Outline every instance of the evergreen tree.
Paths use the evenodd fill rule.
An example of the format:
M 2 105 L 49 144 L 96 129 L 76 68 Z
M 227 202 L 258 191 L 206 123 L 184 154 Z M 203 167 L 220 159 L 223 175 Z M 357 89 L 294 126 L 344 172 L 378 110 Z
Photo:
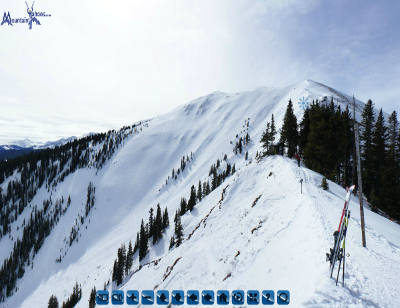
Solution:
M 162 235 L 162 214 L 160 206 L 160 204 L 157 204 L 157 211 L 155 225 L 155 241 L 153 236 L 153 245 L 158 242 Z
M 275 136 L 277 132 L 276 129 L 274 118 L 274 114 L 272 114 L 271 117 L 271 122 L 269 136 L 269 141 L 271 142 L 275 141 Z
M 265 131 L 264 130 L 261 136 L 260 142 L 265 150 L 269 150 L 268 149 L 270 142 L 269 135 L 270 137 L 270 124 L 271 123 L 267 122 L 267 127 Z
M 169 218 L 167 208 L 167 206 L 164 211 L 163 218 L 163 230 L 169 226 Z
M 140 232 L 140 237 L 139 256 L 139 262 L 144 259 L 145 255 L 146 257 L 148 246 L 148 238 L 146 233 L 145 226 L 143 220 L 142 220 Z
M 133 251 L 133 253 L 134 255 L 139 248 L 140 246 L 140 241 L 139 232 L 137 232 L 137 235 L 134 248 Z
M 203 185 L 202 194 L 203 192 L 202 197 L 203 198 L 207 196 L 207 182 L 205 181 L 204 180 Z
M 325 176 L 322 178 L 322 182 L 321 187 L 324 189 L 322 190 L 327 190 L 329 189 L 329 185 L 327 181 L 327 179 Z
M 227 164 L 227 168 L 225 174 L 227 178 L 230 174 L 231 170 L 231 166 L 228 162 Z
M 329 156 L 327 162 L 332 169 L 331 170 L 336 172 L 336 182 L 340 185 L 341 175 L 341 164 L 343 163 L 343 159 L 345 151 L 344 139 L 343 120 L 343 115 L 340 108 L 340 105 L 335 108 L 332 95 L 329 111 L 330 115 L 329 122 L 330 131 L 329 138 L 329 142 L 327 143 Z
M 372 138 L 371 154 L 372 166 L 372 186 L 374 187 L 376 195 L 380 198 L 382 189 L 382 176 L 386 155 L 388 135 L 387 134 L 387 129 L 383 115 L 381 108 L 374 127 Z M 381 204 L 376 205 L 380 206 Z
M 207 182 L 206 191 L 206 195 L 208 195 L 212 192 L 211 191 L 209 180 Z
M 370 196 L 370 202 L 373 206 L 377 206 L 379 203 L 378 197 L 376 196 L 374 188 L 372 188 Z M 374 207 L 373 209 L 372 207 L 372 211 L 377 212 Z
M 175 246 L 175 242 L 174 235 L 173 235 L 170 240 L 169 250 L 170 250 Z
M 344 148 L 343 155 L 343 181 L 344 187 L 350 186 L 351 182 L 352 174 L 352 164 L 354 161 L 353 153 L 354 149 L 354 132 L 351 114 L 350 114 L 348 105 L 342 115 L 342 138 L 343 142 L 341 146 Z M 351 158 L 353 158 L 353 162 L 352 162 Z
M 248 151 L 246 151 L 245 158 L 246 161 L 248 158 Z
M 381 192 L 381 203 L 382 209 L 395 219 L 400 220 L 400 181 L 399 177 L 400 171 L 400 137 L 399 124 L 396 111 L 393 111 L 388 120 L 388 135 L 389 145 L 385 161 L 384 169 L 382 175 L 382 185 L 384 188 Z
M 187 210 L 187 202 L 185 198 L 181 198 L 180 209 L 180 214 L 181 216 L 185 214 Z
M 153 212 L 154 214 L 154 211 L 152 207 L 149 212 L 149 217 L 148 228 L 149 234 L 148 236 L 149 238 L 153 236 L 153 240 L 154 242 L 154 238 L 155 230 L 154 232 L 155 226 Z
M 92 287 L 94 288 L 91 291 L 89 301 L 89 308 L 94 308 L 96 304 L 96 287 Z
M 192 185 L 190 195 L 190 197 L 188 201 L 188 210 L 193 211 L 194 207 L 196 203 L 196 190 L 194 186 L 195 185 Z
M 59 308 L 59 305 L 57 297 L 54 295 L 52 295 L 49 300 L 48 303 L 48 308 Z
M 211 186 L 212 184 L 211 189 L 212 191 L 216 189 L 218 185 L 218 174 L 216 168 L 214 168 L 213 173 L 212 183 Z
M 72 308 L 78 303 L 82 296 L 82 292 L 81 287 L 77 282 L 76 284 L 73 288 L 73 292 L 67 300 L 68 301 L 64 302 L 63 301 L 62 308 Z
M 117 276 L 118 270 L 117 259 L 114 260 L 113 270 L 112 279 L 113 281 L 117 281 Z
M 362 115 L 361 129 L 360 140 L 360 146 L 362 146 L 361 163 L 362 176 L 363 188 L 363 192 L 369 200 L 370 195 L 373 185 L 373 174 L 372 143 L 373 129 L 375 121 L 374 104 L 369 99 L 363 110 Z
M 117 271 L 115 275 L 117 285 L 120 285 L 122 282 L 124 276 L 126 261 L 126 251 L 125 244 L 123 244 L 118 250 L 118 259 L 116 263 L 117 267 Z
M 307 142 L 303 151 L 304 161 L 307 167 L 324 175 L 332 180 L 335 180 L 335 173 L 333 173 L 343 159 L 342 150 L 339 146 L 339 143 L 341 131 L 341 117 L 340 110 L 335 111 L 335 108 L 332 100 L 330 106 L 322 105 L 324 104 L 319 105 L 318 100 L 316 103 L 311 105 L 309 116 L 309 132 L 307 138 Z
M 174 223 L 176 224 L 177 219 L 179 215 L 179 210 L 177 210 L 174 218 Z
M 308 106 L 304 111 L 302 120 L 299 125 L 300 129 L 299 138 L 299 148 L 301 152 L 304 152 L 304 148 L 305 149 L 308 142 L 308 135 L 309 137 L 311 123 L 309 115 L 310 115 L 310 109 Z M 305 157 L 302 158 L 305 160 Z
M 202 198 L 202 187 L 200 179 L 199 182 L 198 188 L 197 195 L 198 202 L 201 202 Z
M 175 243 L 178 248 L 182 243 L 183 239 L 183 228 L 181 222 L 181 218 L 178 214 L 177 219 L 175 225 L 175 235 L 176 239 Z
M 287 109 L 284 117 L 282 129 L 281 134 L 280 141 L 285 143 L 288 148 L 288 157 L 291 158 L 295 155 L 298 142 L 298 128 L 297 119 L 294 113 L 293 106 L 291 98 L 288 103 Z
M 130 240 L 128 247 L 128 251 L 126 257 L 125 274 L 127 276 L 133 264 L 133 259 L 134 261 L 133 255 L 134 255 L 132 247 L 132 243 Z

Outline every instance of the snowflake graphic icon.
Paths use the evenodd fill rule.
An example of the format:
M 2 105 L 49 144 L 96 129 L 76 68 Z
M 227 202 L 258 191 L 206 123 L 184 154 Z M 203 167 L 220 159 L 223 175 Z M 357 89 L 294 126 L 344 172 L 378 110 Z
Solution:
M 308 99 L 307 97 L 305 100 L 304 96 L 302 99 L 301 97 L 298 103 L 299 104 L 299 108 L 303 108 L 303 110 L 307 108 L 309 104 Z

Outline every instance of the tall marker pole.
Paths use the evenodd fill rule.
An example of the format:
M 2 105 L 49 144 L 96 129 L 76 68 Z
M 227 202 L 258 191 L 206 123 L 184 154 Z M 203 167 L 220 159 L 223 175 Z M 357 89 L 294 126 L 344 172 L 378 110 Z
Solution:
M 359 191 L 360 209 L 361 228 L 362 234 L 362 241 L 363 247 L 366 247 L 365 230 L 364 218 L 363 203 L 362 190 L 361 169 L 360 151 L 359 134 L 359 130 L 358 123 L 354 124 L 355 135 L 356 145 L 357 159 L 357 163 L 358 183 L 359 188 L 358 191 Z
M 353 162 L 352 179 L 352 185 L 355 185 L 355 181 L 356 175 L 355 176 L 356 171 L 356 167 L 355 162 Z M 353 97 L 353 130 L 355 130 L 355 103 L 354 94 Z M 356 157 L 356 148 L 355 143 L 354 141 L 353 150 L 354 155 L 353 153 L 354 161 Z

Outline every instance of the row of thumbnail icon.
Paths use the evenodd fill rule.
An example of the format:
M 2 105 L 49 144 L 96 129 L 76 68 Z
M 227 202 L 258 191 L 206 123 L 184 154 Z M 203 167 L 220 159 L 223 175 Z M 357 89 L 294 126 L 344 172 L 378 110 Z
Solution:
M 200 302 L 204 305 L 212 305 L 215 303 L 219 305 L 228 305 L 230 302 L 234 305 L 240 305 L 245 304 L 245 300 L 244 291 L 238 290 L 232 291 L 230 296 L 230 292 L 226 290 L 219 290 L 216 294 L 211 290 L 205 290 L 201 292 L 201 298 L 200 296 L 200 292 L 196 290 L 190 290 L 186 292 L 186 305 L 198 305 Z M 167 305 L 171 304 L 176 305 L 183 305 L 185 301 L 185 295 L 183 290 L 175 290 L 171 292 L 171 299 L 169 295 L 169 291 L 163 290 L 156 291 L 156 297 L 154 291 L 150 290 L 143 290 L 141 293 L 141 305 L 152 305 L 156 303 L 158 305 Z M 247 305 L 256 305 L 260 304 L 267 305 L 273 305 L 275 302 L 275 292 L 272 290 L 265 290 L 260 293 L 258 290 L 249 290 L 247 293 Z M 288 305 L 290 302 L 290 292 L 286 290 L 277 290 L 276 303 L 279 305 Z M 138 305 L 140 300 L 139 291 L 135 290 L 126 292 L 126 304 L 131 305 Z M 99 305 L 109 305 L 109 291 L 98 290 L 96 296 L 96 303 Z M 114 290 L 111 295 L 111 303 L 114 305 L 120 305 L 124 304 L 124 291 Z

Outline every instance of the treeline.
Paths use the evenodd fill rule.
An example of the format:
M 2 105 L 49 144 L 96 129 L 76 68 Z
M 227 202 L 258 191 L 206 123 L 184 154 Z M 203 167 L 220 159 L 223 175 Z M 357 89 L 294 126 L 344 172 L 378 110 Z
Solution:
M 145 224 L 143 218 L 142 220 L 140 230 L 137 234 L 136 240 L 133 250 L 131 240 L 127 251 L 124 243 L 118 250 L 117 257 L 114 262 L 112 280 L 116 282 L 119 286 L 122 282 L 123 278 L 127 276 L 132 266 L 134 258 L 134 254 L 139 250 L 139 262 L 147 255 L 149 244 L 149 240 L 152 240 L 153 245 L 157 244 L 162 237 L 163 232 L 169 225 L 169 218 L 167 206 L 163 212 L 161 209 L 160 204 L 157 204 L 156 214 L 154 217 L 154 210 L 152 207 L 149 212 L 149 218 L 148 223 Z
M 87 198 L 85 206 L 85 214 L 84 216 L 79 214 L 77 218 L 76 219 L 75 224 L 71 229 L 71 230 L 68 243 L 71 247 L 74 241 L 78 242 L 78 236 L 81 226 L 84 224 L 85 220 L 89 214 L 90 210 L 94 207 L 95 199 L 95 186 L 91 183 L 93 182 L 89 182 L 87 190 Z M 61 262 L 61 256 L 60 257 L 59 262 Z
M 176 168 L 178 169 L 173 168 L 172 170 L 171 177 L 169 175 L 168 177 L 165 182 L 166 182 L 166 186 L 167 185 L 170 178 L 173 179 L 177 180 L 180 173 L 184 171 L 188 163 L 192 160 L 194 155 L 192 151 L 190 154 L 190 155 L 183 156 L 180 162 L 180 167 Z
M 140 230 L 137 234 L 135 243 L 133 249 L 131 240 L 127 250 L 124 243 L 118 250 L 117 257 L 114 262 L 113 269 L 112 280 L 120 285 L 125 277 L 129 274 L 133 263 L 135 253 L 138 251 L 139 262 L 143 260 L 148 252 L 150 239 L 153 245 L 157 244 L 165 230 L 170 225 L 167 207 L 162 211 L 158 203 L 155 215 L 154 209 L 150 207 L 149 214 L 149 218 L 146 224 L 142 218 Z M 179 208 L 175 214 L 174 220 L 175 224 L 174 235 L 171 237 L 169 249 L 180 246 L 183 240 L 183 228 L 181 222 L 181 218 L 187 211 L 193 211 L 195 205 L 220 185 L 231 174 L 235 174 L 235 163 L 232 167 L 228 162 L 225 169 L 220 172 L 221 162 L 218 158 L 216 164 L 211 165 L 209 176 L 212 176 L 211 185 L 209 179 L 203 183 L 199 180 L 197 191 L 194 185 L 191 186 L 189 198 L 181 198 L 180 204 Z M 228 157 L 224 155 L 224 161 Z
M 137 132 L 142 129 L 142 121 L 139 126 L 135 125 L 124 127 L 118 131 L 111 130 L 106 133 L 95 134 L 84 137 L 80 139 L 76 139 L 62 146 L 58 146 L 52 149 L 45 149 L 20 156 L 13 159 L 0 161 L 0 185 L 4 182 L 6 178 L 13 175 L 15 171 L 20 172 L 21 176 L 20 180 L 10 180 L 4 193 L 0 187 L 0 238 L 10 232 L 9 225 L 15 221 L 43 185 L 50 191 L 50 189 L 55 189 L 58 183 L 63 182 L 66 176 L 80 168 L 95 168 L 99 171 L 111 157 L 114 152 L 128 136 Z M 95 148 L 103 142 L 103 147 Z
M 48 191 L 55 189 L 58 183 L 62 182 L 66 176 L 80 168 L 94 168 L 100 170 L 127 136 L 139 131 L 139 126 L 132 126 L 124 127 L 118 131 L 112 130 L 107 133 L 90 135 L 55 148 L 37 151 L 5 161 L 0 161 L 0 185 L 4 182 L 6 178 L 11 176 L 16 172 L 20 172 L 20 179 L 9 180 L 7 187 L 3 192 L 0 187 L 0 238 L 8 233 L 11 233 L 11 225 L 28 205 L 41 187 L 45 185 Z M 9 258 L 5 259 L 0 271 L 0 302 L 14 293 L 17 279 L 21 278 L 25 271 L 24 266 L 33 265 L 33 259 L 52 229 L 58 222 L 60 215 L 64 214 L 71 202 L 69 197 L 66 208 L 62 208 L 63 200 L 56 200 L 53 213 L 47 213 L 49 206 L 53 204 L 51 200 L 45 200 L 41 211 L 35 206 L 27 225 L 23 222 L 24 230 L 22 240 L 18 239 L 14 243 L 14 247 Z M 85 217 L 80 217 L 80 225 L 93 206 L 95 188 L 89 183 L 88 192 L 88 198 L 85 208 Z M 61 262 L 61 256 L 55 262 Z M 74 229 L 71 234 L 74 238 Z M 103 143 L 103 147 L 97 146 Z
M 221 172 L 218 171 L 221 163 L 219 159 L 217 159 L 217 162 L 210 167 L 209 176 L 212 176 L 211 187 L 209 180 L 203 182 L 203 185 L 199 179 L 198 187 L 197 192 L 194 185 L 191 186 L 190 195 L 188 200 L 185 198 L 181 198 L 180 205 L 179 209 L 176 211 L 174 221 L 175 224 L 174 233 L 170 240 L 170 244 L 169 249 L 171 249 L 175 246 L 179 247 L 183 240 L 183 228 L 181 222 L 181 218 L 185 213 L 189 211 L 193 211 L 194 207 L 198 203 L 224 182 L 227 177 L 232 174 L 232 175 L 236 172 L 235 165 L 231 166 L 231 164 L 227 163 L 226 168 Z M 228 156 L 224 155 L 224 160 L 226 160 Z
M 354 143 L 353 120 L 348 107 L 343 112 L 339 106 L 335 106 L 332 98 L 329 104 L 316 102 L 311 104 L 310 108 L 306 108 L 300 126 L 299 140 L 298 144 L 303 156 L 304 163 L 309 168 L 322 174 L 331 180 L 343 186 L 349 186 L 353 181 L 352 167 L 354 160 Z
M 291 100 L 289 100 L 282 127 L 280 141 L 284 142 L 287 147 L 287 154 L 291 159 L 298 150 L 302 154 L 304 162 L 307 167 L 323 175 L 327 178 L 345 187 L 355 183 L 358 187 L 357 164 L 355 157 L 355 135 L 352 115 L 347 105 L 345 110 L 341 110 L 340 105 L 335 105 L 332 97 L 330 103 L 325 99 L 321 102 L 313 101 L 311 105 L 305 109 L 302 121 L 298 125 Z M 400 133 L 396 110 L 394 110 L 386 122 L 381 108 L 376 116 L 373 103 L 369 99 L 362 113 L 362 120 L 360 124 L 360 138 L 361 166 L 363 193 L 371 204 L 382 210 L 395 219 L 400 220 Z M 265 140 L 261 140 L 264 146 L 269 147 Z M 266 134 L 264 139 L 268 139 L 268 134 Z
M 82 289 L 80 284 L 79 286 L 77 282 L 76 284 L 73 288 L 73 292 L 68 299 L 64 302 L 62 304 L 61 308 L 73 308 L 79 302 L 82 297 Z M 58 298 L 54 295 L 52 295 L 49 300 L 48 303 L 48 308 L 59 308 Z M 92 304 L 91 308 L 95 306 L 95 304 Z M 91 301 L 93 302 L 92 303 L 95 303 L 95 299 Z M 89 300 L 89 306 L 91 302 Z
M 248 132 L 249 122 L 250 118 L 249 118 L 244 121 L 245 123 L 243 126 L 244 130 L 240 132 L 240 134 L 245 133 L 246 133 L 244 137 L 242 136 L 239 137 L 239 134 L 236 135 L 237 142 L 236 140 L 235 143 L 233 147 L 233 153 L 238 154 L 238 151 L 240 155 L 241 154 L 244 146 L 247 146 L 250 141 L 250 136 Z M 246 151 L 246 161 L 247 159 L 247 155 L 248 155 Z M 232 144 L 233 142 L 231 141 L 230 143 Z
M 364 109 L 362 115 L 362 128 L 361 139 L 363 152 L 361 156 L 362 160 L 361 164 L 362 172 L 363 192 L 373 205 L 383 210 L 394 219 L 400 220 L 400 135 L 399 124 L 396 111 L 392 112 L 387 121 L 383 117 L 382 108 L 376 117 L 373 108 L 373 103 L 369 100 Z
M 36 205 L 34 208 L 27 223 L 23 222 L 24 226 L 22 240 L 18 238 L 14 243 L 14 247 L 9 257 L 5 259 L 0 271 L 0 302 L 4 301 L 6 297 L 12 296 L 14 289 L 16 292 L 16 283 L 18 279 L 22 278 L 25 272 L 25 266 L 33 266 L 35 256 L 43 244 L 46 237 L 49 236 L 51 231 L 59 221 L 61 215 L 65 214 L 66 210 L 70 205 L 71 201 L 69 196 L 66 207 L 62 208 L 63 200 L 56 200 L 54 209 L 51 213 L 47 213 L 49 206 L 53 204 L 51 199 L 44 201 L 43 209 L 38 210 Z
M 99 171 L 127 137 L 142 130 L 142 122 L 138 125 L 124 127 L 118 131 L 112 130 L 107 133 L 90 135 L 70 142 L 62 146 L 33 152 L 5 161 L 0 161 L 0 185 L 16 172 L 20 172 L 20 179 L 9 179 L 4 193 L 0 187 L 0 238 L 8 233 L 11 234 L 11 225 L 18 217 L 33 199 L 39 189 L 44 185 L 48 191 L 55 189 L 58 183 L 63 182 L 66 176 L 80 168 L 95 168 Z M 39 211 L 35 205 L 27 225 L 23 222 L 24 231 L 22 240 L 18 239 L 14 242 L 14 246 L 9 258 L 5 259 L 0 271 L 0 303 L 17 291 L 16 281 L 23 276 L 25 271 L 24 266 L 33 266 L 33 259 L 49 234 L 59 220 L 60 215 L 64 214 L 71 202 L 69 197 L 66 208 L 62 208 L 63 200 L 57 200 L 51 213 L 47 213 L 49 208 L 53 204 L 51 199 L 43 201 L 43 209 Z M 81 225 L 94 204 L 94 196 L 95 188 L 89 183 L 88 192 L 88 198 L 85 208 L 85 217 L 79 217 Z M 77 232 L 72 227 L 70 243 L 77 238 Z M 61 262 L 61 256 L 55 262 Z M 103 143 L 102 147 L 96 145 Z

